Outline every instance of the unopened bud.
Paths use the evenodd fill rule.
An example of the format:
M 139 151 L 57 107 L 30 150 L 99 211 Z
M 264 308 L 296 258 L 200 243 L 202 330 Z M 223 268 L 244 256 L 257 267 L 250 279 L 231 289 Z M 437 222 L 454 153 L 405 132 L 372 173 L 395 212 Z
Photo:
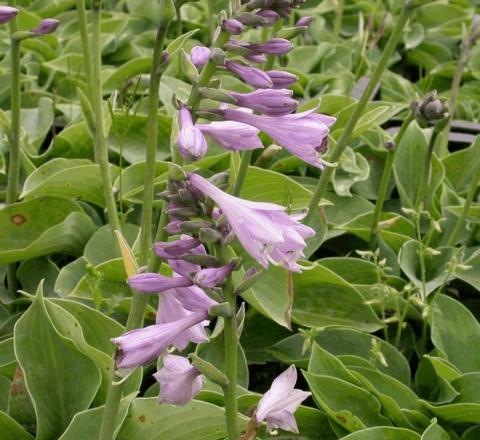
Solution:
M 225 31 L 232 35 L 238 35 L 242 33 L 244 29 L 244 25 L 238 20 L 234 19 L 227 19 L 222 22 L 222 26 Z

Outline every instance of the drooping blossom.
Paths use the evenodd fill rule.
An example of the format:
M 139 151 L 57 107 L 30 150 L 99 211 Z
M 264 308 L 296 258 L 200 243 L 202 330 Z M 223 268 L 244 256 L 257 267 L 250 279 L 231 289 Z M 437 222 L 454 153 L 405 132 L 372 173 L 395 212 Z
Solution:
M 329 127 L 334 123 L 336 119 L 332 117 L 315 113 L 315 109 L 310 110 L 305 112 L 277 117 L 250 114 L 236 110 L 225 109 L 220 111 L 226 119 L 244 123 L 254 126 L 269 135 L 275 142 L 283 147 L 293 154 L 309 164 L 322 169 L 329 164 L 320 157 L 326 152 L 329 131 Z
M 227 150 L 234 151 L 250 150 L 264 147 L 258 136 L 259 130 L 254 127 L 242 123 L 231 121 L 216 121 L 208 124 L 197 124 L 197 128 L 204 134 L 208 136 L 216 143 Z
M 193 64 L 197 67 L 200 67 L 207 63 L 211 55 L 211 49 L 208 48 L 203 46 L 196 46 L 191 49 L 190 54 L 190 59 Z
M 271 88 L 273 85 L 273 83 L 269 76 L 263 71 L 257 68 L 239 63 L 235 61 L 227 60 L 225 63 L 226 68 L 238 76 L 246 83 L 254 87 L 259 88 Z
M 172 322 L 179 322 L 184 319 L 190 317 L 196 313 L 208 313 L 208 309 L 204 309 L 196 312 L 192 312 L 185 309 L 181 303 L 176 297 L 176 289 L 159 294 L 158 299 L 158 306 L 156 318 L 156 325 L 166 325 Z M 170 345 L 175 347 L 180 351 L 184 350 L 190 342 L 199 343 L 207 341 L 208 338 L 205 332 L 204 327 L 209 323 L 204 319 L 178 333 L 175 338 L 171 340 Z
M 187 236 L 177 240 L 170 242 L 158 242 L 154 244 L 154 249 L 156 254 L 160 257 L 166 259 L 176 259 L 180 258 L 186 254 L 193 249 L 197 247 L 201 244 L 200 240 Z
M 190 185 L 212 199 L 218 206 L 238 239 L 247 252 L 265 268 L 271 263 L 283 265 L 289 270 L 299 272 L 301 268 L 296 261 L 304 256 L 303 250 L 306 245 L 305 240 L 315 234 L 314 230 L 302 224 L 295 218 L 286 214 L 283 207 L 276 204 L 247 201 L 230 195 L 222 191 L 205 179 L 195 174 L 190 174 L 188 178 Z
M 261 89 L 246 93 L 230 92 L 229 95 L 235 99 L 238 106 L 245 107 L 270 116 L 281 116 L 289 114 L 296 110 L 299 102 L 293 99 L 292 98 L 293 91 L 286 89 Z
M 11 21 L 17 15 L 19 11 L 16 8 L 8 6 L 0 6 L 0 25 L 5 24 Z
M 292 365 L 272 382 L 271 388 L 264 395 L 258 404 L 254 416 L 258 424 L 266 421 L 270 430 L 277 428 L 296 433 L 298 433 L 298 429 L 294 414 L 302 402 L 312 394 L 295 388 L 294 389 L 297 379 L 297 372 L 295 366 Z
M 271 80 L 273 84 L 273 88 L 275 89 L 288 87 L 293 84 L 298 80 L 297 76 L 289 72 L 276 70 L 270 70 L 265 72 Z
M 153 375 L 160 385 L 160 390 L 159 399 L 160 403 L 168 403 L 176 405 L 185 405 L 193 399 L 200 391 L 204 383 L 204 379 L 199 370 L 190 364 L 190 362 L 185 357 L 168 354 L 163 355 L 163 366 L 158 372 Z
M 169 348 L 184 332 L 192 327 L 205 321 L 208 317 L 208 312 L 204 311 L 199 311 L 192 314 L 181 319 L 162 324 L 153 325 L 130 331 L 118 337 L 112 339 L 112 342 L 118 346 L 118 353 L 115 360 L 117 368 L 132 368 L 140 366 L 153 360 Z
M 35 28 L 30 31 L 38 35 L 44 35 L 52 33 L 57 29 L 60 23 L 57 19 L 48 18 L 43 20 L 42 20 L 38 27 Z
M 202 269 L 196 273 L 193 279 L 193 282 L 201 287 L 208 288 L 213 288 L 223 283 L 228 276 L 232 273 L 235 267 L 235 263 L 229 263 L 221 267 Z
M 173 288 L 182 287 L 187 287 L 192 285 L 192 282 L 187 278 L 183 276 L 181 277 L 169 277 L 154 273 L 144 273 L 129 277 L 128 282 L 131 288 L 139 292 L 146 293 L 159 293 Z
M 175 297 L 181 304 L 186 310 L 194 312 L 206 310 L 210 310 L 210 308 L 219 304 L 209 297 L 200 287 L 194 285 L 189 287 L 176 288 L 174 294 Z
M 178 118 L 180 130 L 178 134 L 177 141 L 178 151 L 183 158 L 190 161 L 195 161 L 203 158 L 207 151 L 207 143 L 205 138 L 199 129 L 194 124 L 189 110 L 185 106 L 179 109 Z

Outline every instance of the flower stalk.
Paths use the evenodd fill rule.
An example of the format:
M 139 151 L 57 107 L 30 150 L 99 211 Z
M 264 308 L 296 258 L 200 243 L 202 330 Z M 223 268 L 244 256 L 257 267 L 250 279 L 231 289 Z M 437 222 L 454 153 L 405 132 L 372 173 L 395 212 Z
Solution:
M 252 150 L 246 150 L 241 153 L 241 159 L 240 164 L 236 178 L 232 190 L 232 195 L 239 196 L 246 176 L 248 171 L 252 155 Z
M 373 219 L 370 231 L 370 241 L 369 239 L 370 250 L 374 250 L 376 248 L 378 240 L 378 225 L 382 211 L 392 172 L 396 150 L 402 139 L 408 127 L 413 119 L 413 115 L 411 113 L 403 122 L 398 133 L 396 135 L 393 142 L 393 148 L 388 148 L 387 159 L 383 172 L 379 190 L 375 207 Z
M 390 58 L 402 35 L 404 28 L 413 8 L 410 1 L 406 1 L 401 14 L 378 63 L 370 79 L 368 84 L 356 106 L 343 131 L 342 134 L 335 147 L 330 158 L 330 162 L 337 162 L 351 141 L 353 132 L 368 103 L 381 76 L 385 69 Z M 311 224 L 317 210 L 319 202 L 324 194 L 334 169 L 332 166 L 323 170 L 309 205 L 308 213 L 304 220 L 304 224 Z

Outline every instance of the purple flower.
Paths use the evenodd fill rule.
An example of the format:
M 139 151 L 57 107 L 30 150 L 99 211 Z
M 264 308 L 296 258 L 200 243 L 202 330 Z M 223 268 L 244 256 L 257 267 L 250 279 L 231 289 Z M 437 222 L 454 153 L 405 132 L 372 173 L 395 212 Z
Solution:
M 254 417 L 259 424 L 266 421 L 270 430 L 277 428 L 296 433 L 298 433 L 298 429 L 294 414 L 302 402 L 312 394 L 298 389 L 294 389 L 297 379 L 297 372 L 295 366 L 292 365 L 273 381 L 270 389 L 264 395 L 257 406 Z
M 184 405 L 191 401 L 194 396 L 198 394 L 203 386 L 204 379 L 199 370 L 190 364 L 187 358 L 180 356 L 165 354 L 163 357 L 163 366 L 158 372 L 153 375 L 160 385 L 160 392 L 159 399 L 160 403 L 168 403 L 176 405 Z
M 301 268 L 296 261 L 303 257 L 303 249 L 306 245 L 305 240 L 316 233 L 313 229 L 299 223 L 297 219 L 286 214 L 282 206 L 270 203 L 253 202 L 232 196 L 222 191 L 205 179 L 195 174 L 190 174 L 188 179 L 191 185 L 215 201 L 230 225 L 233 231 L 247 252 L 264 267 L 268 267 L 269 263 L 280 264 L 292 271 L 300 272 Z
M 200 67 L 207 63 L 211 55 L 211 51 L 209 48 L 202 46 L 196 46 L 191 49 L 190 54 L 190 59 L 193 64 L 197 67 Z
M 35 28 L 30 31 L 38 35 L 44 35 L 52 33 L 57 29 L 60 23 L 59 21 L 55 19 L 48 18 L 43 20 L 42 20 L 38 27 Z
M 187 277 L 176 277 L 172 278 L 155 273 L 145 273 L 130 277 L 128 280 L 130 287 L 139 292 L 146 293 L 158 293 L 178 287 L 187 287 L 192 285 L 192 283 Z
M 117 356 L 115 360 L 117 368 L 132 368 L 140 366 L 153 360 L 166 350 L 187 330 L 196 325 L 205 321 L 208 317 L 208 312 L 196 312 L 184 318 L 166 323 L 148 326 L 144 328 L 130 331 L 112 340 L 119 348 Z
M 259 130 L 254 127 L 245 124 L 232 121 L 219 121 L 206 124 L 197 124 L 197 128 L 202 131 L 202 133 L 209 136 L 216 143 L 226 149 L 231 151 L 250 150 L 264 147 L 258 136 Z
M 230 263 L 218 268 L 211 268 L 203 269 L 197 272 L 193 279 L 194 283 L 199 286 L 205 288 L 213 288 L 223 283 L 228 276 L 232 273 L 235 267 L 235 263 Z
M 293 48 L 293 44 L 288 40 L 281 38 L 273 38 L 263 43 L 251 44 L 246 47 L 258 54 L 282 55 L 287 53 Z
M 245 82 L 250 85 L 257 88 L 271 88 L 273 85 L 273 83 L 269 76 L 266 73 L 259 69 L 251 66 L 244 65 L 234 61 L 227 60 L 225 64 L 226 68 L 241 78 Z
M 256 14 L 263 18 L 267 21 L 266 26 L 273 26 L 280 18 L 279 14 L 276 12 L 272 10 L 261 10 Z
M 266 56 L 262 54 L 258 55 L 256 54 L 252 54 L 254 55 L 248 55 L 244 58 L 250 62 L 260 64 L 267 62 L 267 58 Z
M 180 130 L 177 139 L 177 144 L 179 152 L 184 159 L 191 161 L 195 161 L 201 159 L 206 154 L 207 148 L 207 143 L 202 133 L 193 123 L 190 112 L 186 107 L 182 107 L 179 111 L 179 124 Z
M 158 306 L 156 318 L 156 325 L 167 325 L 172 322 L 179 322 L 197 313 L 202 313 L 208 316 L 208 309 L 199 310 L 195 312 L 188 311 L 175 296 L 177 290 L 174 290 L 159 294 L 158 301 Z M 208 338 L 205 332 L 204 327 L 209 323 L 205 318 L 179 333 L 169 343 L 180 351 L 184 350 L 190 342 L 199 343 L 207 341 Z
M 234 35 L 238 35 L 242 33 L 244 29 L 244 25 L 239 21 L 235 19 L 227 19 L 223 21 L 222 25 L 224 30 L 230 34 Z
M 300 113 L 276 117 L 264 116 L 246 113 L 236 110 L 225 109 L 221 111 L 226 119 L 237 121 L 254 126 L 269 135 L 274 141 L 305 162 L 322 169 L 329 164 L 321 158 L 321 154 L 325 153 L 328 138 L 329 128 L 336 120 L 335 118 L 315 113 L 315 109 Z
M 187 236 L 184 238 L 170 242 L 159 242 L 154 244 L 154 248 L 155 252 L 160 258 L 169 259 L 177 259 L 182 257 L 186 254 L 191 250 L 197 247 L 201 244 L 200 240 Z
M 181 233 L 181 225 L 183 222 L 183 220 L 177 219 L 170 217 L 170 222 L 166 225 L 164 229 L 169 235 L 173 235 Z
M 289 86 L 293 84 L 298 80 L 297 76 L 291 73 L 283 71 L 274 70 L 270 70 L 265 72 L 271 80 L 273 84 L 273 88 L 277 89 L 278 88 L 284 88 Z
M 180 259 L 176 259 L 170 258 L 168 262 L 174 272 L 184 277 L 189 277 L 190 273 L 198 272 L 201 268 L 199 265 L 186 261 Z M 207 255 L 205 248 L 202 243 L 197 245 L 197 246 L 190 248 L 188 255 Z M 191 237 L 187 235 L 182 235 L 180 240 L 186 240 L 190 241 Z
M 271 116 L 282 116 L 291 113 L 296 110 L 299 102 L 291 98 L 293 93 L 293 92 L 287 89 L 260 89 L 249 93 L 243 93 L 231 92 L 228 94 L 237 101 L 236 105 L 249 108 L 258 112 Z
M 18 13 L 18 9 L 8 6 L 0 6 L 0 25 L 5 24 L 11 21 Z
M 296 27 L 309 27 L 313 20 L 313 17 L 309 16 L 303 16 L 305 17 L 301 17 L 295 24 Z
M 209 311 L 211 307 L 219 304 L 212 299 L 199 287 L 194 285 L 189 287 L 176 288 L 174 294 L 175 297 L 181 304 L 186 310 L 194 312 L 201 311 Z

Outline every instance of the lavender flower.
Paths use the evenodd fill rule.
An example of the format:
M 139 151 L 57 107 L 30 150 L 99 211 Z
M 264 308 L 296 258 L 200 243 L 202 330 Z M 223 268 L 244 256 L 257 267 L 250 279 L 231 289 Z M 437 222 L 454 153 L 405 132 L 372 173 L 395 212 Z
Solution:
M 8 6 L 0 6 L 0 25 L 5 24 L 11 21 L 18 13 L 18 9 Z
M 236 110 L 220 110 L 227 119 L 251 125 L 261 130 L 267 134 L 277 143 L 282 146 L 294 155 L 306 162 L 321 169 L 330 164 L 321 158 L 321 154 L 325 153 L 328 138 L 329 128 L 336 120 L 335 118 L 315 113 L 315 109 L 310 110 L 305 112 L 277 117 L 264 116 L 251 114 Z
M 216 143 L 226 149 L 231 151 L 250 150 L 264 147 L 258 136 L 259 130 L 254 127 L 245 124 L 232 121 L 219 121 L 206 124 L 197 124 L 197 128 L 204 134 L 209 136 Z
M 226 68 L 241 78 L 245 82 L 250 85 L 257 88 L 271 88 L 273 85 L 273 83 L 269 76 L 266 73 L 259 69 L 251 66 L 244 65 L 234 61 L 227 60 L 225 64 Z
M 163 324 L 152 325 L 144 328 L 131 331 L 111 340 L 119 347 L 117 356 L 115 360 L 117 368 L 134 368 L 140 366 L 153 360 L 170 347 L 176 339 L 180 337 L 185 331 L 196 325 L 205 321 L 208 317 L 208 312 L 196 312 L 184 318 Z
M 264 394 L 257 407 L 254 417 L 259 424 L 266 420 L 269 429 L 279 428 L 291 432 L 298 433 L 298 429 L 294 414 L 302 402 L 312 394 L 298 389 L 294 389 L 297 379 L 297 372 L 295 366 L 292 365 L 273 381 L 270 389 Z
M 283 71 L 274 70 L 270 70 L 265 72 L 271 80 L 275 89 L 288 87 L 293 84 L 298 80 L 297 76 L 291 73 Z
M 251 55 L 248 55 L 244 58 L 250 62 L 260 64 L 265 63 L 267 62 L 267 58 L 266 56 L 262 54 L 258 55 L 259 54 L 255 54 Z
M 273 38 L 263 43 L 250 44 L 246 47 L 250 50 L 258 54 L 282 55 L 287 53 L 293 48 L 293 44 L 288 40 L 281 38 Z
M 175 259 L 171 258 L 167 260 L 169 264 L 175 273 L 180 275 L 184 277 L 189 277 L 191 273 L 197 273 L 201 268 L 199 265 L 186 261 L 179 259 Z M 190 248 L 188 255 L 207 255 L 205 248 L 202 243 L 196 246 L 197 247 Z M 182 235 L 180 240 L 185 240 L 190 241 L 191 237 L 187 235 Z
M 191 49 L 190 54 L 190 59 L 193 64 L 197 67 L 200 67 L 207 63 L 211 55 L 211 51 L 209 48 L 202 46 L 196 46 Z
M 213 288 L 223 283 L 228 276 L 232 273 L 235 267 L 235 263 L 230 263 L 218 268 L 211 268 L 203 269 L 196 273 L 193 279 L 194 283 L 201 287 L 208 288 Z
M 301 17 L 295 24 L 296 27 L 309 27 L 313 20 L 313 17 L 309 16 L 303 16 L 305 17 Z
M 182 157 L 187 160 L 194 161 L 201 159 L 206 154 L 207 148 L 207 143 L 202 133 L 193 123 L 191 115 L 189 111 L 186 107 L 182 107 L 179 111 L 179 122 L 180 130 L 177 139 L 177 146 Z
M 177 219 L 170 217 L 170 222 L 166 225 L 164 229 L 169 235 L 173 235 L 181 233 L 181 225 L 183 222 L 183 220 Z
M 245 107 L 270 116 L 282 116 L 291 113 L 296 110 L 299 102 L 291 98 L 293 93 L 293 92 L 287 89 L 261 89 L 248 93 L 244 93 L 230 92 L 229 95 L 235 99 L 238 106 Z
M 251 202 L 225 193 L 203 178 L 195 174 L 190 174 L 188 178 L 190 185 L 202 192 L 216 202 L 228 221 L 233 231 L 247 252 L 264 267 L 268 267 L 269 263 L 280 264 L 292 271 L 300 272 L 301 268 L 296 261 L 303 257 L 303 249 L 306 245 L 304 240 L 314 235 L 314 230 L 298 222 L 297 219 L 286 214 L 283 207 L 272 203 Z
M 208 314 L 208 309 L 203 309 L 193 313 L 185 309 L 181 303 L 176 297 L 176 290 L 172 290 L 164 293 L 159 294 L 158 301 L 158 306 L 156 320 L 156 325 L 167 325 L 172 322 L 179 322 L 183 319 L 190 317 L 196 313 L 201 313 Z M 179 333 L 169 343 L 180 351 L 184 350 L 190 342 L 199 343 L 207 341 L 208 338 L 205 332 L 204 328 L 209 322 L 203 319 Z
M 191 401 L 194 396 L 198 394 L 203 386 L 204 379 L 199 370 L 190 364 L 187 358 L 180 356 L 165 354 L 163 357 L 163 366 L 158 372 L 153 375 L 160 385 L 160 392 L 159 399 L 160 403 L 168 403 L 176 405 L 184 405 Z
M 210 310 L 210 308 L 219 304 L 212 299 L 199 287 L 194 285 L 189 287 L 176 288 L 174 294 L 175 297 L 181 304 L 186 310 L 195 312 L 200 311 Z
M 43 20 L 42 20 L 38 27 L 35 28 L 30 31 L 38 35 L 44 35 L 52 33 L 57 29 L 60 23 L 59 21 L 55 19 L 48 18 Z
M 230 34 L 234 35 L 238 35 L 242 33 L 244 29 L 244 25 L 239 21 L 235 19 L 227 19 L 223 21 L 222 26 L 224 30 Z
M 172 278 L 155 273 L 145 273 L 130 277 L 128 280 L 130 287 L 139 292 L 146 293 L 159 293 L 171 289 L 179 287 L 187 287 L 192 285 L 192 283 L 187 277 L 176 277 Z
M 197 247 L 201 244 L 200 240 L 187 236 L 177 240 L 170 242 L 159 242 L 154 244 L 154 248 L 155 252 L 160 258 L 169 259 L 177 259 L 182 257 L 186 254 L 191 250 Z

